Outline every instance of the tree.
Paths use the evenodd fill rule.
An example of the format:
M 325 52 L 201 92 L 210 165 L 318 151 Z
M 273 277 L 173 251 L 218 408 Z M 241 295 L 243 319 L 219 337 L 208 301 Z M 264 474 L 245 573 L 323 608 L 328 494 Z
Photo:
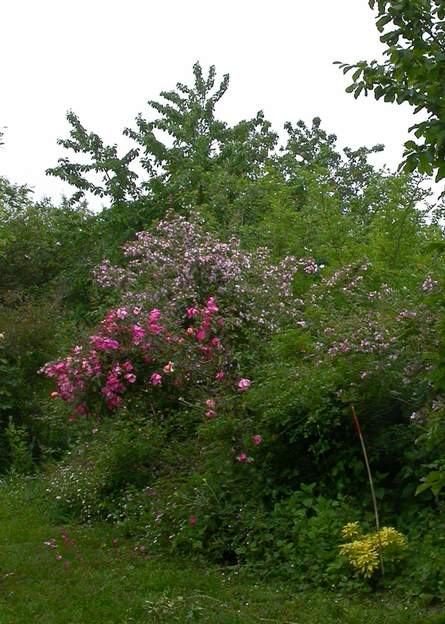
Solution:
M 211 66 L 206 77 L 199 62 L 193 68 L 194 81 L 192 87 L 178 82 L 175 90 L 161 92 L 162 102 L 151 100 L 147 103 L 157 116 L 149 121 L 141 113 L 136 117 L 136 128 L 126 128 L 123 133 L 135 142 L 137 146 L 120 157 L 116 145 L 107 146 L 98 135 L 87 131 L 73 112 L 68 113 L 67 118 L 71 125 L 70 138 L 58 140 L 60 145 L 88 159 L 72 163 L 68 158 L 59 159 L 59 164 L 47 172 L 70 183 L 78 189 L 71 201 L 76 202 L 89 192 L 109 200 L 111 208 L 103 213 L 103 219 L 117 223 L 116 234 L 127 239 L 136 231 L 163 215 L 168 208 L 183 214 L 199 209 L 226 223 L 234 218 L 242 223 L 249 218 L 249 205 L 255 202 L 253 185 L 264 173 L 271 153 L 276 145 L 277 136 L 260 110 L 253 119 L 241 121 L 232 127 L 215 117 L 215 107 L 227 91 L 230 77 L 226 74 L 217 84 L 215 67 Z M 132 167 L 137 165 L 139 175 Z
M 370 9 L 377 8 L 376 25 L 381 34 L 380 41 L 386 45 L 384 62 L 370 61 L 361 61 L 355 64 L 338 63 L 345 74 L 353 70 L 352 83 L 346 90 L 357 98 L 362 94 L 367 95 L 371 90 L 377 100 L 382 98 L 387 102 L 408 103 L 414 107 L 414 113 L 423 112 L 427 118 L 409 128 L 418 140 L 410 140 L 405 143 L 403 169 L 408 172 L 417 171 L 430 175 L 436 172 L 436 183 L 445 177 L 445 0 L 369 0 Z

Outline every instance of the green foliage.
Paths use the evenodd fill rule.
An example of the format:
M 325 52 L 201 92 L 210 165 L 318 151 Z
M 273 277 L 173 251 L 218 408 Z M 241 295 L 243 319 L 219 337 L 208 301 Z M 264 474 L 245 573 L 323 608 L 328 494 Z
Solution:
M 68 453 L 64 462 L 54 467 L 49 476 L 49 492 L 58 501 L 62 510 L 76 515 L 86 522 L 96 518 L 105 518 L 111 520 L 116 520 L 125 515 L 125 499 L 126 491 L 130 486 L 146 488 L 155 477 L 164 438 L 163 432 L 141 422 L 123 421 L 111 427 L 101 424 L 91 427 L 80 436 L 84 438 L 82 445 L 78 443 Z
M 11 418 L 5 430 L 5 436 L 9 449 L 9 468 L 12 473 L 24 475 L 31 473 L 34 466 L 31 448 L 27 429 L 21 426 L 15 425 Z
M 355 64 L 339 63 L 344 73 L 353 71 L 352 78 L 353 82 L 346 90 L 356 98 L 371 91 L 377 100 L 382 98 L 387 102 L 408 103 L 414 107 L 414 113 L 423 112 L 427 118 L 409 128 L 420 142 L 411 139 L 405 143 L 404 171 L 411 172 L 415 170 L 430 175 L 436 171 L 436 183 L 445 177 L 445 130 L 443 76 L 445 65 L 444 47 L 445 43 L 445 9 L 442 0 L 369 0 L 370 8 L 377 8 L 376 25 L 381 34 L 380 40 L 385 46 L 383 63 L 362 61 Z

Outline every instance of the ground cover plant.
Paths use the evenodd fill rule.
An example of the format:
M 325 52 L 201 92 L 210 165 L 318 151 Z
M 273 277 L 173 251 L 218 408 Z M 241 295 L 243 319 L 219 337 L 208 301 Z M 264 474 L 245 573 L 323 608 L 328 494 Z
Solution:
M 0 179 L 0 255 L 9 268 L 0 278 L 0 434 L 4 531 L 10 531 L 18 570 L 4 566 L 4 621 L 82 621 L 286 621 L 411 621 L 440 622 L 445 595 L 444 450 L 445 435 L 443 205 L 433 200 L 421 174 L 374 168 L 371 155 L 382 147 L 337 150 L 336 137 L 322 129 L 320 120 L 285 124 L 287 138 L 282 145 L 262 113 L 232 126 L 216 119 L 215 106 L 228 87 L 228 76 L 216 86 L 216 71 L 193 67 L 193 84 L 162 93 L 165 102 L 149 102 L 159 117 L 148 122 L 141 114 L 126 134 L 136 145 L 122 157 L 70 113 L 71 138 L 60 143 L 83 157 L 81 164 L 64 157 L 51 173 L 71 182 L 78 191 L 59 207 L 33 202 L 29 190 Z M 367 473 L 352 420 L 352 408 L 358 414 L 368 450 L 382 524 L 376 530 Z M 55 594 L 25 603 L 20 581 L 31 565 L 35 587 L 46 577 Z M 83 200 L 87 190 L 110 202 L 98 215 L 89 212 Z M 81 597 L 94 582 L 105 589 L 90 605 Z M 21 528 L 15 510 L 22 506 L 28 524 Z M 28 552 L 38 552 L 37 565 L 30 563 Z M 171 135 L 164 145 L 161 130 Z

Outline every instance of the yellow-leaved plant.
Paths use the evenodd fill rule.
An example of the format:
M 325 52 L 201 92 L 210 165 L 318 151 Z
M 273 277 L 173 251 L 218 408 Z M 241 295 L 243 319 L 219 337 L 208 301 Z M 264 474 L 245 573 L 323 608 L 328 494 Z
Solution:
M 350 541 L 340 546 L 340 554 L 346 557 L 349 563 L 363 578 L 367 579 L 371 578 L 380 566 L 380 552 L 387 550 L 392 557 L 407 546 L 406 538 L 393 527 L 383 527 L 377 532 L 363 534 L 358 522 L 352 522 L 345 525 L 342 530 L 342 537 Z

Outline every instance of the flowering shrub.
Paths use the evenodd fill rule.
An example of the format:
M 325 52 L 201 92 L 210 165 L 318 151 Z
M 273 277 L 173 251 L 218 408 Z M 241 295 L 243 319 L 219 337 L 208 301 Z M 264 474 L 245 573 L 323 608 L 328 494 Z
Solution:
M 278 265 L 273 263 L 267 248 L 259 248 L 252 252 L 243 251 L 237 238 L 231 238 L 226 244 L 205 230 L 200 220 L 187 221 L 184 217 L 176 216 L 158 224 L 153 233 L 149 231 L 138 232 L 135 241 L 125 245 L 123 251 L 128 261 L 125 267 L 114 266 L 107 260 L 95 271 L 97 281 L 102 287 L 119 289 L 125 304 L 145 306 L 161 306 L 166 303 L 178 312 L 189 306 L 197 306 L 214 293 L 223 306 L 227 316 L 233 318 L 237 323 L 246 322 L 252 327 L 263 330 L 277 328 L 281 319 L 299 319 L 300 313 L 292 292 L 292 280 L 298 271 L 307 274 L 317 273 L 318 267 L 312 258 L 285 257 Z
M 224 330 L 225 322 L 213 297 L 209 297 L 204 307 L 187 307 L 183 318 L 178 321 L 170 316 L 164 316 L 157 307 L 146 313 L 141 306 L 121 307 L 108 313 L 96 334 L 90 336 L 88 343 L 74 347 L 70 355 L 59 361 L 47 363 L 41 371 L 56 382 L 57 390 L 52 393 L 53 399 L 58 397 L 73 406 L 72 420 L 90 414 L 99 415 L 105 406 L 111 411 L 121 407 L 127 407 L 135 397 L 139 398 L 145 412 L 149 406 L 154 414 L 160 409 L 167 410 L 184 401 L 209 394 L 213 397 L 202 401 L 206 417 L 215 416 L 216 398 L 222 386 L 233 384 L 233 391 L 246 391 L 251 385 L 250 379 L 243 378 L 236 382 L 229 357 L 221 336 Z

